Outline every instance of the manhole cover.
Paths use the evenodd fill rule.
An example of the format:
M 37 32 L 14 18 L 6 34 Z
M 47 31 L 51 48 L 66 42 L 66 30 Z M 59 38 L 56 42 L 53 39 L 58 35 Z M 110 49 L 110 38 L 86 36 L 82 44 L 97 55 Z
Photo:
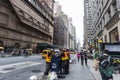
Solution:
M 8 68 L 2 69 L 5 70 L 12 70 L 16 68 L 10 67 Z
M 37 73 L 41 72 L 41 70 L 32 70 L 32 72 Z

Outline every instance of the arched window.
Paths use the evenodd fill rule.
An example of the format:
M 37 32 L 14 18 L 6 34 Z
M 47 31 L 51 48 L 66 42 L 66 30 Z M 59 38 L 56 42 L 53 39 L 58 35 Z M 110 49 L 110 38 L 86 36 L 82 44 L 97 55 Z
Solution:
M 4 43 L 1 39 L 0 42 L 0 46 L 4 46 Z
M 14 47 L 18 49 L 19 47 L 20 49 L 20 45 L 17 41 L 14 45 Z

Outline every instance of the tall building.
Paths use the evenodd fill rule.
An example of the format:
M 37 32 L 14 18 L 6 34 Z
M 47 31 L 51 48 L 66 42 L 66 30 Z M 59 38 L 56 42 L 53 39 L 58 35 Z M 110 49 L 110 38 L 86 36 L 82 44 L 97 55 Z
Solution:
M 69 49 L 75 50 L 76 46 L 76 32 L 75 29 L 76 31 L 74 24 L 73 26 L 72 18 L 69 18 Z
M 84 0 L 84 47 L 88 49 L 91 43 L 91 39 L 92 37 L 91 34 L 92 36 L 91 30 L 92 32 L 92 20 L 93 22 L 92 17 L 92 3 L 91 5 L 92 0 Z
M 65 38 L 64 40 L 65 33 L 64 30 L 65 32 L 64 28 L 65 30 L 65 26 L 63 21 L 60 16 L 56 17 L 55 16 L 55 20 L 54 33 L 54 37 L 53 44 L 59 47 L 60 48 L 64 48 L 65 44 L 64 46 L 65 42 Z
M 92 37 L 91 41 L 92 39 L 92 45 L 93 43 L 96 48 L 100 42 L 108 43 L 119 42 L 120 40 L 120 19 L 119 14 L 120 16 L 119 10 L 120 12 L 120 0 L 93 0 L 89 3 L 93 4 L 91 5 L 92 9 L 92 21 L 93 19 L 92 26 L 93 26 L 92 29 Z M 88 16 L 87 14 L 84 16 Z
M 53 30 L 54 26 L 53 13 L 54 0 L 46 0 L 46 2 L 41 0 L 0 0 L 0 44 L 4 45 L 6 47 L 12 47 L 16 45 L 16 44 L 20 46 L 20 47 L 24 47 L 28 45 L 32 46 L 30 47 L 35 47 L 36 45 L 36 43 L 43 43 L 43 42 L 52 44 L 53 42 Z
M 65 41 L 64 48 L 68 48 L 69 50 L 69 25 L 68 16 L 66 14 L 62 13 L 61 12 L 61 17 L 64 23 L 65 27 L 64 31 L 65 33 L 64 39 Z
M 68 48 L 69 50 L 69 39 L 68 41 L 69 37 L 69 30 L 68 32 L 69 27 L 69 23 L 67 15 L 62 12 L 61 8 L 62 8 L 60 4 L 59 6 L 59 2 L 55 2 L 54 13 L 55 21 L 54 34 L 54 41 L 53 41 L 55 46 L 56 45 L 57 45 L 61 48 Z

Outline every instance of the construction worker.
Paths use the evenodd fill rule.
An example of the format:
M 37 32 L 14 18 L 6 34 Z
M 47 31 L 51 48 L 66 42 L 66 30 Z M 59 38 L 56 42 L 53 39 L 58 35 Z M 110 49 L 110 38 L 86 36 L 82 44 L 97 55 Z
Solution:
M 44 75 L 48 75 L 48 73 L 50 69 L 51 60 L 52 56 L 52 51 L 51 51 L 47 53 L 46 58 L 46 69 L 44 73 Z
M 62 58 L 63 68 L 63 74 L 66 74 L 66 69 L 68 57 L 66 50 L 64 49 L 62 54 Z
M 65 53 L 66 57 L 65 68 L 65 74 L 69 74 L 69 66 L 70 54 L 68 49 L 66 49 L 64 53 Z

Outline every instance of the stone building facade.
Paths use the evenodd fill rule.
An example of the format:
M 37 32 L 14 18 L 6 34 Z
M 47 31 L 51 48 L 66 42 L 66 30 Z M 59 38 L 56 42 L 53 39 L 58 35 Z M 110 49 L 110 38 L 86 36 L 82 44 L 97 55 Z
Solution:
M 26 47 L 28 45 L 32 46 L 30 47 L 35 47 L 37 43 L 44 43 L 42 42 L 53 44 L 53 31 L 54 27 L 53 12 L 54 1 L 52 0 L 48 0 L 46 1 L 50 3 L 49 4 L 44 1 L 41 2 L 41 0 L 0 0 L 0 44 L 3 46 L 8 47 L 12 47 L 16 45 L 16 44 L 20 46 L 21 47 Z
M 91 40 L 91 44 L 95 44 L 93 45 L 96 46 L 98 45 L 100 40 L 105 43 L 110 43 L 119 42 L 120 40 L 120 0 L 89 0 L 92 5 L 90 6 L 92 9 L 92 25 L 91 23 L 92 27 L 92 32 L 91 30 L 92 35 Z M 89 15 L 84 15 L 87 16 Z

